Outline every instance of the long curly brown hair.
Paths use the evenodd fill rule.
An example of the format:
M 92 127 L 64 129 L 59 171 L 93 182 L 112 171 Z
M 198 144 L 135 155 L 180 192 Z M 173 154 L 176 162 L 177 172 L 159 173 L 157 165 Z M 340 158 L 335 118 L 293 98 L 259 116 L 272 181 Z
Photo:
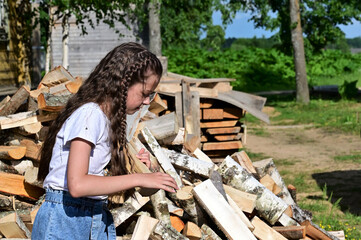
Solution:
M 137 43 L 125 43 L 116 47 L 105 56 L 95 68 L 88 78 L 84 82 L 77 93 L 70 98 L 65 107 L 58 116 L 51 126 L 42 147 L 38 176 L 38 180 L 43 181 L 49 172 L 49 166 L 52 155 L 53 147 L 55 143 L 57 134 L 68 117 L 77 109 L 86 103 L 93 102 L 101 106 L 104 103 L 108 104 L 109 111 L 107 114 L 110 121 L 109 137 L 110 135 L 111 153 L 110 170 L 111 175 L 120 175 L 129 173 L 127 172 L 123 150 L 126 143 L 126 104 L 128 88 L 134 84 L 140 82 L 144 84 L 144 76 L 149 70 L 160 78 L 162 74 L 162 66 L 158 58 L 144 47 Z

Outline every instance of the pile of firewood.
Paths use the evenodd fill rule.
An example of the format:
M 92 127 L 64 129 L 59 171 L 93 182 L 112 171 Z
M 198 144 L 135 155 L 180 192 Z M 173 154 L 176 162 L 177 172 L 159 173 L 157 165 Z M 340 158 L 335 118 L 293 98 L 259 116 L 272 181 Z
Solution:
M 162 171 L 172 175 L 180 188 L 176 193 L 169 193 L 162 190 L 136 189 L 134 194 L 129 198 L 115 197 L 110 198 L 110 208 L 117 230 L 117 239 L 294 239 L 338 239 L 334 233 L 327 232 L 313 223 L 311 214 L 298 207 L 295 201 L 295 190 L 285 185 L 272 159 L 252 162 L 245 151 L 238 151 L 245 134 L 238 119 L 245 115 L 243 110 L 234 111 L 231 105 L 220 105 L 216 99 L 204 99 L 198 100 L 199 107 L 194 112 L 195 106 L 190 105 L 181 113 L 174 111 L 177 104 L 177 95 L 167 94 L 162 85 L 156 89 L 159 93 L 149 107 L 145 106 L 137 113 L 127 117 L 128 125 L 127 134 L 128 144 L 127 148 L 128 170 L 132 172 L 147 173 L 154 171 Z M 0 104 L 0 194 L 0 237 L 11 238 L 30 238 L 31 234 L 32 224 L 43 199 L 44 190 L 36 178 L 38 169 L 40 149 L 49 125 L 72 94 L 76 92 L 82 83 L 81 79 L 74 78 L 60 66 L 44 76 L 37 90 L 31 90 L 23 86 L 11 97 L 6 97 Z M 151 153 L 152 168 L 148 169 L 136 156 L 142 147 Z M 204 91 L 215 92 L 213 87 L 219 83 L 192 86 L 191 97 L 200 88 L 199 96 Z M 182 94 L 182 86 L 177 82 L 172 82 Z M 225 154 L 229 155 L 222 161 L 218 159 Z M 226 125 L 228 121 L 235 121 L 234 125 Z M 226 88 L 227 84 L 221 84 L 217 86 Z M 199 124 L 192 120 L 199 117 Z M 216 162 L 209 157 L 217 157 Z M 250 109 L 257 115 L 257 111 Z M 190 119 L 189 114 L 194 114 Z

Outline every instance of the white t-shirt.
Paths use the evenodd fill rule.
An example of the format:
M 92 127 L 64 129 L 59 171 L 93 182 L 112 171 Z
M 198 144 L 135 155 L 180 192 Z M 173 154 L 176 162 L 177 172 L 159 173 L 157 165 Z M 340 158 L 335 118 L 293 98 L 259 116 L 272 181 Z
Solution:
M 44 188 L 51 188 L 57 190 L 63 190 L 68 191 L 67 180 L 67 166 L 71 141 L 76 138 L 80 138 L 90 142 L 93 144 L 90 156 L 88 174 L 91 175 L 103 176 L 104 174 L 103 170 L 110 160 L 111 154 L 110 155 L 109 126 L 109 121 L 104 113 L 96 103 L 87 103 L 77 109 L 63 124 L 56 137 L 56 141 L 54 145 L 49 168 L 49 173 L 45 179 L 43 184 Z M 104 199 L 108 196 L 92 196 L 93 199 Z

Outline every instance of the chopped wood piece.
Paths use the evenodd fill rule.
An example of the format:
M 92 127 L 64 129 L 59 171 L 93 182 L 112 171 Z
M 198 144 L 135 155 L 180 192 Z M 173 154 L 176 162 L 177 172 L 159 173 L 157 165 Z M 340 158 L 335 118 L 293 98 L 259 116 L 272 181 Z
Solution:
M 12 114 L 14 114 L 16 111 L 30 95 L 30 91 L 29 87 L 24 85 L 25 86 L 20 87 L 17 91 L 6 104 L 2 107 L 0 112 L 0 116 L 4 116 Z
M 185 141 L 183 145 L 185 149 L 186 149 L 191 153 L 193 153 L 200 145 L 201 139 L 200 137 L 196 135 L 190 134 L 187 133 L 186 136 Z
M 6 196 L 4 195 L 0 195 L 0 209 L 2 210 L 9 211 L 13 211 L 14 209 L 14 205 L 16 210 L 27 210 L 33 208 L 33 204 L 28 203 L 23 201 L 18 200 L 13 197 Z
M 170 221 L 173 228 L 174 228 L 179 232 L 181 232 L 184 228 L 185 225 L 183 221 L 177 216 L 170 216 Z
M 122 223 L 136 212 L 149 201 L 149 197 L 142 197 L 139 192 L 135 192 L 134 194 L 135 196 L 135 200 L 133 197 L 129 197 L 123 204 L 121 207 L 111 209 L 110 211 L 114 219 L 114 223 L 115 227 L 119 226 Z
M 241 127 L 227 127 L 223 128 L 210 128 L 206 130 L 207 133 L 212 135 L 221 134 L 226 134 L 239 133 L 241 129 Z
M 70 98 L 72 96 L 71 94 L 65 95 L 53 95 L 49 93 L 41 93 L 38 97 L 37 99 L 38 103 L 38 107 L 39 109 L 53 112 L 57 112 L 64 108 L 67 102 Z
M 291 219 L 292 213 L 291 214 L 287 213 L 288 209 L 291 209 L 290 205 L 286 210 L 281 216 L 278 220 L 278 221 L 281 225 L 282 226 L 296 226 L 300 224 L 297 222 L 292 218 Z
M 64 67 L 60 66 L 57 66 L 49 72 L 44 76 L 39 84 L 39 87 L 37 88 L 40 88 L 44 86 L 49 87 L 57 85 L 65 82 L 72 81 L 72 82 L 76 80 L 74 78 Z
M 328 233 L 335 236 L 340 240 L 345 240 L 345 235 L 343 230 L 339 230 L 341 231 L 328 231 Z
M 224 150 L 235 149 L 239 149 L 243 147 L 241 141 L 229 141 L 227 142 L 208 142 L 203 144 L 202 149 L 203 151 L 214 150 Z
M 6 116 L 7 117 L 0 117 L 0 129 L 8 129 L 22 126 L 34 123 L 41 122 L 45 122 L 54 120 L 57 117 L 58 113 L 44 114 L 37 115 L 36 112 L 23 112 L 15 114 Z
M 157 140 L 162 140 L 168 137 L 172 137 L 174 138 L 178 133 L 179 132 L 178 121 L 174 112 L 171 113 L 154 119 L 141 122 L 138 125 L 138 129 L 142 129 L 146 126 Z
M 43 182 L 37 180 L 38 170 L 40 170 L 36 167 L 31 167 L 26 170 L 24 177 L 25 182 L 31 185 L 36 186 L 40 188 L 43 188 Z
M 159 235 L 161 237 L 160 239 L 173 239 L 182 240 L 186 240 L 187 238 L 180 233 L 170 225 L 162 222 L 163 221 L 159 221 L 155 228 L 153 232 L 155 235 Z M 151 237 L 153 240 L 152 236 L 151 234 Z M 156 238 L 158 239 L 160 238 Z
M 251 223 L 254 225 L 255 228 L 253 232 L 253 233 L 258 239 L 263 240 L 273 239 L 276 240 L 287 240 L 287 238 L 286 238 L 276 231 L 269 226 L 256 216 L 252 219 Z
M 289 205 L 295 205 L 295 203 L 292 198 L 284 182 L 275 165 L 271 157 L 270 159 L 267 159 L 255 162 L 253 164 L 260 178 L 261 178 L 267 174 L 269 174 L 271 177 L 275 182 L 281 189 L 281 191 L 278 195 Z
M 296 187 L 291 184 L 290 183 L 287 187 L 288 190 L 291 196 L 295 203 L 297 203 L 297 191 Z
M 33 167 L 33 162 L 30 160 L 10 160 L 11 164 L 17 172 L 17 174 L 23 175 L 27 169 Z
M 257 177 L 258 175 L 255 168 L 254 167 L 252 163 L 252 162 L 249 157 L 245 151 L 239 151 L 241 152 L 237 152 L 230 156 L 237 162 L 250 173 Z
M 250 193 L 257 194 L 256 205 L 255 207 L 262 217 L 271 223 L 272 225 L 276 223 L 283 213 L 288 206 L 283 200 L 279 198 L 274 194 L 266 188 L 249 173 L 237 163 L 228 155 L 224 160 L 219 166 L 218 170 L 222 176 L 224 183 L 242 191 Z
M 180 153 L 177 152 L 173 150 L 163 149 L 163 151 L 172 163 L 174 165 L 178 168 L 185 170 L 190 171 L 205 177 L 209 177 L 209 174 L 210 170 L 214 168 L 215 164 L 210 162 L 208 162 L 191 157 L 191 156 Z
M 196 186 L 192 191 L 194 195 L 197 199 L 200 204 L 207 212 L 210 217 L 214 220 L 217 225 L 229 239 L 239 239 L 239 235 L 243 237 L 243 239 L 256 239 L 252 233 L 242 221 L 234 212 L 232 208 L 218 191 L 209 179 L 202 183 Z
M 42 147 L 42 143 L 36 143 L 32 140 L 28 139 L 22 139 L 20 143 L 21 145 L 26 147 L 26 150 L 25 157 L 37 161 L 35 162 L 40 162 L 40 152 Z
M 32 199 L 39 199 L 40 196 L 44 194 L 44 190 L 40 188 L 27 184 L 24 180 L 24 176 L 19 175 L 15 174 L 4 173 L 0 172 L 0 192 L 2 192 L 14 195 L 18 195 L 26 197 Z
M 205 239 L 214 240 L 222 240 L 210 227 L 205 224 L 204 223 L 201 227 L 201 229 L 204 236 L 205 234 Z
M 158 114 L 163 111 L 167 109 L 168 108 L 167 105 L 162 99 L 159 95 L 160 94 L 156 94 L 153 100 L 150 104 L 150 106 L 148 110 L 153 113 Z
M 169 212 L 168 205 L 165 194 L 165 191 L 161 189 L 157 191 L 157 192 L 150 196 L 150 199 L 153 206 L 154 213 L 156 218 L 163 222 L 167 224 L 171 224 L 170 216 Z
M 0 159 L 11 160 L 16 160 L 20 159 L 24 157 L 26 152 L 26 147 L 22 146 L 0 146 Z
M 306 231 L 304 226 L 288 226 L 284 227 L 280 226 L 273 226 L 275 227 L 271 227 L 286 238 L 288 239 L 292 239 L 296 240 L 305 238 L 306 234 Z
M 11 213 L 4 217 L 0 219 L 0 232 L 7 238 L 30 238 L 31 234 L 29 230 L 26 227 L 24 223 L 16 213 L 14 212 L 15 213 Z
M 81 77 L 77 77 L 76 76 L 75 81 L 72 81 L 65 84 L 65 86 L 68 91 L 73 94 L 77 93 L 83 82 L 83 79 Z
M 148 240 L 150 235 L 153 231 L 159 221 L 159 220 L 145 215 L 141 215 L 138 219 L 132 236 L 131 240 Z
M 144 127 L 141 131 L 143 136 L 147 142 L 149 146 L 153 152 L 164 171 L 172 177 L 173 177 L 177 184 L 180 189 L 183 185 L 181 179 L 175 170 L 170 161 L 168 157 L 167 157 L 158 143 L 147 127 Z
M 3 108 L 7 103 L 8 102 L 10 101 L 11 97 L 9 96 L 7 96 L 3 99 L 2 100 L 0 103 L 0 112 Z
M 281 189 L 275 182 L 271 177 L 270 175 L 266 174 L 265 176 L 260 179 L 260 183 L 264 185 L 264 186 L 275 194 L 277 195 L 278 194 L 281 192 Z
M 248 228 L 252 231 L 254 230 L 254 227 L 247 217 L 243 212 L 237 205 L 229 195 L 227 195 L 228 201 L 230 205 L 234 211 L 239 217 Z
M 27 136 L 38 133 L 41 129 L 42 128 L 42 124 L 39 122 L 35 123 L 29 124 L 28 125 L 20 126 L 19 128 L 15 128 L 14 131 L 22 135 Z
M 5 160 L 3 161 L 0 160 L 0 171 L 10 173 L 14 173 L 14 174 L 18 173 L 18 172 L 12 164 Z
M 198 148 L 196 148 L 194 152 L 192 154 L 198 159 L 211 163 L 213 163 L 211 159 L 201 150 Z M 219 168 L 215 165 L 214 164 L 215 168 Z
M 235 126 L 238 121 L 236 120 L 231 120 L 227 121 L 223 121 L 209 122 L 201 122 L 200 125 L 201 128 L 212 128 L 227 127 L 231 127 Z
M 230 196 L 241 210 L 248 213 L 252 213 L 255 207 L 255 201 L 256 203 L 257 196 L 254 194 L 244 192 L 227 185 L 223 185 L 226 193 Z
M 315 224 L 311 221 L 305 220 L 307 221 L 302 222 L 301 225 L 306 227 L 306 235 L 312 238 L 312 239 L 327 240 L 337 240 L 339 239 L 335 236 L 329 233 Z
M 197 240 L 201 239 L 202 235 L 201 229 L 194 223 L 189 221 L 185 224 L 182 234 L 187 237 L 191 240 Z

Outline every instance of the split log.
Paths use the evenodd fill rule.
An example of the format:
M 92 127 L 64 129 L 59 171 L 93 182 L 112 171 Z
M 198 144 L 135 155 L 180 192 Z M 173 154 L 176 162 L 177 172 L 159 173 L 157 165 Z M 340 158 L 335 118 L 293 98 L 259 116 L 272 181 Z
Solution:
M 328 231 L 329 234 L 331 234 L 335 236 L 340 240 L 345 240 L 345 234 L 343 230 L 339 230 L 341 231 Z
M 252 219 L 251 223 L 254 225 L 255 228 L 253 232 L 253 233 L 258 239 L 263 240 L 273 239 L 274 240 L 288 240 L 285 237 L 273 229 L 256 216 Z
M 49 72 L 44 76 L 39 84 L 38 88 L 46 87 L 50 87 L 66 82 L 71 81 L 71 82 L 75 81 L 74 77 L 63 67 L 61 66 L 57 66 Z
M 154 137 L 156 139 L 159 141 L 169 137 L 173 137 L 174 138 L 178 133 L 179 132 L 178 121 L 174 112 L 172 112 L 172 113 L 161 116 L 151 120 L 141 122 L 138 124 L 138 128 L 141 129 L 146 126 L 150 131 Z
M 0 170 L 1 172 L 12 173 L 16 174 L 18 173 L 16 169 L 15 170 L 14 166 L 12 166 L 10 162 L 5 160 L 3 161 L 0 160 Z
M 27 228 L 24 223 L 20 218 L 15 212 L 13 212 L 4 217 L 0 219 L 0 232 L 7 238 L 30 238 L 31 234 L 29 230 Z
M 143 136 L 159 162 L 165 172 L 166 173 L 170 175 L 174 179 L 180 189 L 183 185 L 181 179 L 172 165 L 168 157 L 166 156 L 161 147 L 156 140 L 147 127 L 144 127 L 141 131 Z
M 218 172 L 213 169 L 211 169 L 209 176 L 209 180 L 211 181 L 214 186 L 227 202 L 228 202 L 227 196 L 223 186 L 222 178 Z
M 248 213 L 252 213 L 255 207 L 256 199 L 257 199 L 257 195 L 244 192 L 227 185 L 223 185 L 223 186 L 225 190 L 226 194 L 230 196 L 241 210 Z
M 150 199 L 152 204 L 155 217 L 166 224 L 171 224 L 170 217 L 167 200 L 166 201 L 165 191 L 161 189 L 157 191 L 157 192 L 150 196 Z
M 4 173 L 0 172 L 0 192 L 8 193 L 8 194 L 24 196 L 25 197 L 36 200 L 41 196 L 44 194 L 44 190 L 40 188 L 27 184 L 24 180 L 24 176 L 22 176 L 15 174 Z
M 255 209 L 259 212 L 261 216 L 274 225 L 281 216 L 288 206 L 285 202 L 270 191 L 261 184 L 249 173 L 237 163 L 228 155 L 221 164 L 218 169 L 223 178 L 224 183 L 242 191 L 258 195 L 257 196 Z
M 132 236 L 131 240 L 148 240 L 150 235 L 153 231 L 159 221 L 159 220 L 145 215 L 141 215 L 138 219 Z
M 276 195 L 278 195 L 281 191 L 281 189 L 275 182 L 269 174 L 267 174 L 264 176 L 259 180 L 262 185 L 263 185 L 272 192 Z
M 28 139 L 22 139 L 20 143 L 21 145 L 26 147 L 26 150 L 25 157 L 33 160 L 37 162 L 40 162 L 40 156 L 42 145 L 42 143 L 35 143 L 35 141 Z
M 17 172 L 17 174 L 23 175 L 28 169 L 33 167 L 33 162 L 30 160 L 10 160 L 11 164 Z
M 179 189 L 175 195 L 175 196 L 171 194 L 170 197 L 172 197 L 172 200 L 179 204 L 180 207 L 184 209 L 184 210 L 190 217 L 192 222 L 196 223 L 196 224 L 200 225 L 205 222 L 204 215 L 202 211 L 196 203 L 192 193 L 193 187 L 191 186 L 186 186 L 180 189 Z
M 26 147 L 22 146 L 0 146 L 0 159 L 7 160 L 18 160 L 24 157 L 26 152 Z
M 136 200 L 132 197 L 130 197 L 125 201 L 121 207 L 115 208 L 110 211 L 113 216 L 114 222 L 115 227 L 119 226 L 122 223 L 136 212 L 149 201 L 149 197 L 143 197 L 137 192 L 134 193 Z
M 167 104 L 163 101 L 159 95 L 160 94 L 156 94 L 152 102 L 151 102 L 148 110 L 153 113 L 158 114 L 163 111 L 167 109 L 168 109 Z
M 33 206 L 34 205 L 23 201 L 21 201 L 14 198 L 16 197 L 11 197 L 3 195 L 0 195 L 0 209 L 7 211 L 10 211 L 14 210 L 14 205 L 16 210 L 27 210 L 32 208 Z
M 337 240 L 339 239 L 335 236 L 329 233 L 325 230 L 321 228 L 316 224 L 315 224 L 311 221 L 305 221 L 300 224 L 303 226 L 305 226 L 306 230 L 306 235 L 312 238 L 312 239 L 329 240 Z
M 297 191 L 296 187 L 291 184 L 290 183 L 287 187 L 288 191 L 289 191 L 292 198 L 297 205 Z
M 159 141 L 160 144 L 168 146 L 173 145 L 183 145 L 185 142 L 185 137 L 186 133 L 185 132 L 185 128 L 181 127 L 183 128 L 179 128 L 177 135 L 173 136 L 170 136 Z
M 25 182 L 31 185 L 36 186 L 40 188 L 43 188 L 43 183 L 42 181 L 38 181 L 37 177 L 39 168 L 35 167 L 31 167 L 26 170 L 24 177 Z
M 17 91 L 11 98 L 2 108 L 0 112 L 0 116 L 6 116 L 12 114 L 14 114 L 16 111 L 30 95 L 30 91 L 29 87 L 24 85 L 25 86 L 20 87 Z
M 55 120 L 58 114 L 59 113 L 43 114 L 37 115 L 36 112 L 23 112 L 15 114 L 6 116 L 7 117 L 0 117 L 0 129 L 8 129 L 22 126 L 34 123 L 41 122 L 45 122 Z
M 202 234 L 201 229 L 194 223 L 189 221 L 185 224 L 184 228 L 182 232 L 183 235 L 187 237 L 191 240 L 200 240 L 202 236 Z
M 38 104 L 38 108 L 42 110 L 54 112 L 58 112 L 65 107 L 66 104 L 72 95 L 73 94 L 63 95 L 53 95 L 49 93 L 42 93 L 38 96 L 37 100 Z
M 201 160 L 214 164 L 213 162 L 203 151 L 198 148 L 196 148 L 192 154 L 193 155 L 198 159 Z M 218 166 L 217 165 L 213 165 L 216 167 L 214 168 L 218 168 Z
M 176 216 L 170 216 L 170 220 L 171 226 L 179 232 L 181 232 L 184 228 L 185 225 L 183 221 L 182 221 L 180 217 Z
M 305 238 L 306 234 L 306 231 L 304 226 L 289 226 L 285 227 L 277 226 L 271 227 L 286 238 L 289 239 L 293 240 L 292 239 L 296 240 Z
M 229 195 L 227 195 L 228 200 L 229 204 L 232 208 L 234 211 L 239 217 L 248 228 L 251 231 L 255 230 L 254 229 L 254 227 L 247 217 L 243 212 L 237 205 Z
M 28 97 L 27 104 L 27 111 L 37 111 L 38 109 L 37 98 L 33 98 L 31 95 Z
M 278 221 L 281 225 L 282 226 L 286 227 L 287 226 L 299 226 L 299 223 L 297 222 L 292 218 L 288 215 L 287 210 L 291 208 L 289 206 L 286 210 L 281 216 L 278 220 Z M 292 215 L 291 213 L 290 215 Z
M 181 234 L 175 229 L 172 226 L 162 222 L 163 221 L 159 221 L 154 230 L 153 233 L 158 235 L 162 238 L 160 239 L 174 239 L 185 240 L 189 238 L 187 238 Z M 152 239 L 152 234 L 151 237 Z
M 265 176 L 268 173 L 275 182 L 281 189 L 281 192 L 277 195 L 279 196 L 289 205 L 294 205 L 295 203 L 290 194 L 284 182 L 275 165 L 272 159 L 270 158 L 271 159 L 267 159 L 259 161 L 253 163 L 253 165 L 256 169 L 257 172 L 260 177 L 261 178 Z
M 241 152 L 237 152 L 230 156 L 237 162 L 250 173 L 254 175 L 257 179 L 258 178 L 258 174 L 257 174 L 256 170 L 253 165 L 252 162 L 249 157 L 245 151 L 239 151 Z
M 240 235 L 244 239 L 256 239 L 252 233 L 242 221 L 234 212 L 230 205 L 227 203 L 223 197 L 214 186 L 210 180 L 207 180 L 202 183 L 196 186 L 192 191 L 194 195 L 197 199 L 201 206 L 206 210 L 208 214 L 215 222 L 229 239 L 239 239 Z
M 40 131 L 36 134 L 36 140 L 41 141 L 45 141 L 45 139 L 48 133 L 49 129 L 49 127 L 47 126 L 43 126 Z
M 181 208 L 175 205 L 172 201 L 167 198 L 164 199 L 166 199 L 169 212 L 170 213 L 174 215 L 176 215 L 180 217 L 183 217 L 184 213 L 184 210 Z
M 191 157 L 191 156 L 176 152 L 176 151 L 163 148 L 163 151 L 170 160 L 172 164 L 176 166 L 178 168 L 192 172 L 200 175 L 205 177 L 209 177 L 210 170 L 214 168 L 215 164 L 213 163 L 203 161 L 196 158 Z
M 9 96 L 7 96 L 3 99 L 2 100 L 0 103 L 0 112 L 6 104 L 10 101 L 11 97 Z
M 131 141 L 128 143 L 132 146 L 136 153 L 137 153 L 142 149 L 146 149 L 146 148 L 143 144 L 137 137 L 133 137 Z M 154 157 L 151 152 L 150 155 L 151 166 L 149 170 L 152 172 L 156 172 L 160 171 L 162 172 L 164 171 L 160 168 L 159 163 L 155 157 Z
M 205 239 L 214 240 L 222 240 L 210 227 L 205 224 L 204 223 L 201 227 L 201 230 Z
M 22 135 L 27 136 L 32 135 L 37 133 L 41 130 L 42 126 L 43 125 L 39 122 L 35 123 L 34 123 L 18 127 L 13 130 L 14 131 Z

